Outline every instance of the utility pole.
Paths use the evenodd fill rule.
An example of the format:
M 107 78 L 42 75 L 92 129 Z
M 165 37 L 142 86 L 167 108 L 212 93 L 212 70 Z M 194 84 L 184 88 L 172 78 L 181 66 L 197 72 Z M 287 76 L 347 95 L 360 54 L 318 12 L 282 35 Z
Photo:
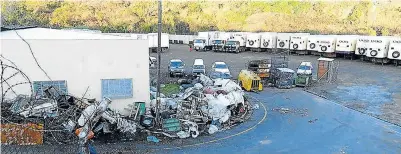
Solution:
M 158 54 L 158 61 L 157 78 L 157 91 L 156 108 L 156 125 L 157 127 L 160 126 L 160 121 L 159 117 L 160 111 L 160 100 L 161 102 L 160 95 L 160 75 L 161 53 L 161 40 L 162 20 L 162 0 L 158 0 L 158 46 L 157 50 Z

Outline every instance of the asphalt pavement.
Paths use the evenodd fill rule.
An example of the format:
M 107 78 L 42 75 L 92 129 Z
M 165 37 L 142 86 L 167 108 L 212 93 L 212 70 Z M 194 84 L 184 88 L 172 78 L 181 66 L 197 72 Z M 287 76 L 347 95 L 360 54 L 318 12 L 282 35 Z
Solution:
M 316 93 L 345 106 L 384 120 L 401 126 L 401 66 L 396 67 L 390 63 L 384 65 L 363 61 L 359 59 L 353 60 L 341 58 L 335 58 L 339 63 L 337 82 L 330 84 L 323 83 L 309 89 Z M 190 52 L 188 45 L 183 45 L 171 44 L 168 52 L 162 53 L 162 61 L 161 65 L 163 77 L 163 82 L 174 82 L 179 78 L 169 78 L 167 72 L 167 67 L 169 59 L 182 59 L 186 65 L 185 72 L 190 73 L 192 64 L 196 58 L 202 58 L 208 71 L 210 71 L 212 63 L 218 61 L 224 61 L 229 67 L 233 78 L 236 79 L 240 71 L 247 68 L 246 63 L 251 60 L 268 59 L 277 55 L 266 52 L 251 52 L 249 51 L 237 54 L 235 53 L 224 53 L 208 51 L 206 52 L 198 52 L 194 51 Z M 312 62 L 314 68 L 313 72 L 316 77 L 317 63 L 319 56 L 307 55 L 297 55 L 293 54 L 289 56 L 289 68 L 295 70 L 301 62 L 306 61 Z M 156 77 L 155 68 L 151 72 L 151 76 Z M 156 57 L 157 53 L 151 53 L 151 55 Z

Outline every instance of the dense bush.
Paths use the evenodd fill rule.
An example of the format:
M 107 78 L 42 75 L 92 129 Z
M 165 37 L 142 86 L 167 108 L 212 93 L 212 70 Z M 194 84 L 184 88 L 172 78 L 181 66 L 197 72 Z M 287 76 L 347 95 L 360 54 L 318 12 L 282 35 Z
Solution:
M 332 34 L 401 35 L 401 2 L 383 2 L 374 4 L 370 1 L 340 1 L 334 2 L 310 1 L 215 1 L 165 1 L 163 5 L 163 32 L 185 34 L 208 30 L 235 31 L 245 31 L 310 32 L 316 34 Z M 4 26 L 16 26 L 35 25 L 43 27 L 63 28 L 84 27 L 110 32 L 157 32 L 157 1 L 120 1 L 97 1 L 77 2 L 71 1 L 67 2 L 57 1 L 2 1 L 1 20 Z

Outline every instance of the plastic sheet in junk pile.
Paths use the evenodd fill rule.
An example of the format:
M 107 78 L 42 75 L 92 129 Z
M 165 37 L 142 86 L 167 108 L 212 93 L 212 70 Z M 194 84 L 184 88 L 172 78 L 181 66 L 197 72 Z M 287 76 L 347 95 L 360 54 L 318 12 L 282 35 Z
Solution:
M 214 82 L 215 90 L 223 90 L 227 93 L 229 93 L 233 91 L 242 91 L 240 86 L 232 80 L 228 79 L 223 79 L 217 78 L 219 79 L 215 79 Z
M 231 116 L 231 112 L 226 108 L 230 105 L 230 100 L 229 100 L 222 94 L 221 94 L 216 97 L 210 94 L 206 94 L 206 99 L 208 103 L 208 108 L 204 108 L 203 110 L 207 110 L 202 112 L 209 114 L 207 115 L 212 118 L 214 120 L 218 120 L 222 123 L 226 122 L 229 118 Z

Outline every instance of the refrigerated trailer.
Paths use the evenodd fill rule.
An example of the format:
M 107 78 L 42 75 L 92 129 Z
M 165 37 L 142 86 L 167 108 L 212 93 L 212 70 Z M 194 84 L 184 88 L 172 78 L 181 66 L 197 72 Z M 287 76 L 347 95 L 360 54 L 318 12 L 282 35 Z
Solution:
M 355 54 L 356 47 L 358 36 L 356 35 L 338 35 L 337 37 L 336 44 L 335 53 L 339 55 L 343 55 L 344 57 L 349 56 L 350 56 L 352 60 Z
M 284 50 L 289 50 L 291 35 L 291 33 L 278 33 L 277 36 L 277 49 Z
M 246 48 L 251 51 L 261 51 L 261 34 L 259 33 L 248 33 L 247 35 Z
M 308 40 L 309 34 L 293 34 L 295 35 L 291 35 L 290 42 L 290 50 L 294 51 L 299 54 L 307 54 L 307 50 Z
M 149 33 L 147 36 L 147 37 L 149 44 L 149 50 L 152 52 L 157 52 L 158 42 L 158 34 L 156 33 Z M 162 33 L 161 36 L 161 44 L 162 52 L 164 52 L 168 50 L 169 48 L 169 34 L 165 33 Z
M 336 36 L 332 35 L 327 35 L 325 36 L 321 36 L 323 37 L 319 38 L 318 49 L 318 51 L 322 56 L 327 57 L 336 57 L 335 51 L 336 41 Z
M 373 62 L 374 63 L 383 63 L 381 64 L 387 63 L 391 60 L 387 59 L 389 48 L 389 46 L 391 38 L 389 37 L 378 36 L 376 37 L 370 37 L 368 45 L 369 46 L 366 55 L 367 59 Z
M 369 45 L 369 40 L 370 36 L 359 36 L 357 40 L 356 46 L 355 55 L 361 59 L 361 60 L 365 60 L 366 59 L 366 55 L 368 51 Z
M 281 50 L 287 50 L 287 51 L 291 49 L 290 47 L 291 43 L 290 43 L 292 35 L 293 36 L 300 36 L 311 35 L 308 33 L 278 33 L 277 36 L 277 48 Z
M 388 55 L 387 58 L 393 60 L 394 63 L 397 67 L 400 63 L 401 65 L 401 38 L 397 38 L 399 39 L 395 39 L 391 40 L 389 47 Z
M 320 43 L 319 38 L 323 37 L 320 35 L 311 35 L 308 37 L 307 50 L 308 52 L 314 55 L 321 55 L 318 52 L 319 43 L 319 41 Z
M 265 33 L 261 33 L 261 49 L 264 51 L 270 50 L 271 51 L 276 48 L 277 37 L 277 33 L 275 32 L 263 32 Z

